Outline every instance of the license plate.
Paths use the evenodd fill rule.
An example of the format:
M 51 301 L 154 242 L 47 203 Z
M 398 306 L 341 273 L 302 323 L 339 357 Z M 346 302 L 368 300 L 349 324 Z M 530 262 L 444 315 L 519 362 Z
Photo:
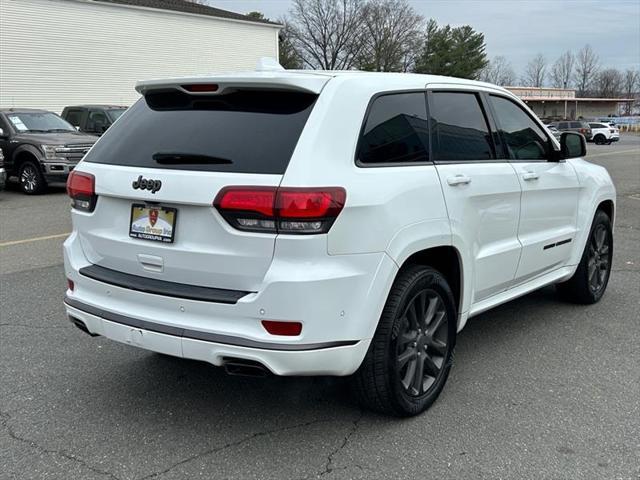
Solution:
M 173 243 L 176 223 L 177 209 L 168 207 L 152 206 L 141 204 L 133 204 L 131 210 L 131 215 L 129 236 L 134 238 L 169 243 Z

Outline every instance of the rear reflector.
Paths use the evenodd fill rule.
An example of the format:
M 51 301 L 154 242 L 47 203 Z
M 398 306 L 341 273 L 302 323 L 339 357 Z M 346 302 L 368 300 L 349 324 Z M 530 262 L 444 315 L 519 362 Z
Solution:
M 68 290 L 73 291 L 75 286 L 73 281 L 72 280 L 67 278 L 67 286 Z
M 295 336 L 300 335 L 302 328 L 302 324 L 299 322 L 293 322 L 273 321 L 263 320 L 262 323 L 263 327 L 267 330 L 267 332 L 273 335 L 290 336 Z
M 67 182 L 67 192 L 72 201 L 72 207 L 79 210 L 90 212 L 94 210 L 96 201 L 95 188 L 95 178 L 92 174 L 74 170 L 69 175 Z
M 194 93 L 200 93 L 215 92 L 219 89 L 217 84 L 190 84 L 188 85 L 182 85 L 182 88 L 188 91 Z
M 300 188 L 278 187 L 241 187 L 225 187 L 219 192 L 213 204 L 225 219 L 234 227 L 241 230 L 271 233 L 312 234 L 327 233 L 344 206 L 346 199 L 345 189 L 338 187 Z

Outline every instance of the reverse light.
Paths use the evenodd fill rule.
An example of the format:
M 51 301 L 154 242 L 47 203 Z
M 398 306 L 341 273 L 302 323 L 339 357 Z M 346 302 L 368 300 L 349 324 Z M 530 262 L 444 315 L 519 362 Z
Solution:
M 267 332 L 273 335 L 290 336 L 296 336 L 300 335 L 302 328 L 302 324 L 299 322 L 271 321 L 267 320 L 263 320 L 261 323 Z
M 248 231 L 271 233 L 302 234 L 327 233 L 344 206 L 346 199 L 346 191 L 340 187 L 299 188 L 281 187 L 242 187 L 225 187 L 218 194 L 213 204 L 229 224 L 238 229 Z
M 95 194 L 95 178 L 92 174 L 75 170 L 73 170 L 69 175 L 67 182 L 67 193 L 71 199 L 72 207 L 78 210 L 89 212 L 94 210 L 97 198 Z

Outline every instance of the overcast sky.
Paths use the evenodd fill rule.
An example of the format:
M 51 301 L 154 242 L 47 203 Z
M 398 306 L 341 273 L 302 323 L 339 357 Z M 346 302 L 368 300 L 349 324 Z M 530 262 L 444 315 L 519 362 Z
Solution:
M 536 53 L 542 53 L 551 64 L 564 50 L 578 51 L 584 44 L 589 43 L 599 55 L 602 65 L 621 69 L 640 68 L 640 0 L 408 0 L 417 12 L 427 18 L 434 18 L 441 24 L 463 25 L 468 23 L 476 30 L 484 33 L 489 57 L 503 55 L 510 60 L 519 76 L 527 63 Z M 263 12 L 267 17 L 277 18 L 287 13 L 291 0 L 208 0 L 212 6 L 243 13 L 255 10 Z

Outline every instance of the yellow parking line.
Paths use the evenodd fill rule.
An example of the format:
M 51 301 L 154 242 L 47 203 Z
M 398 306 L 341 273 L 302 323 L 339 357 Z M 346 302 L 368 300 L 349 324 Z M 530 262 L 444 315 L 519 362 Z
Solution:
M 635 149 L 618 151 L 614 151 L 610 152 L 602 153 L 591 155 L 587 155 L 586 158 L 590 158 L 604 156 L 627 153 L 636 152 L 640 154 L 640 147 Z
M 40 241 L 53 239 L 62 238 L 69 236 L 70 232 L 67 233 L 44 236 L 18 240 L 0 243 L 0 247 L 4 247 L 8 246 L 17 245 L 35 242 Z

